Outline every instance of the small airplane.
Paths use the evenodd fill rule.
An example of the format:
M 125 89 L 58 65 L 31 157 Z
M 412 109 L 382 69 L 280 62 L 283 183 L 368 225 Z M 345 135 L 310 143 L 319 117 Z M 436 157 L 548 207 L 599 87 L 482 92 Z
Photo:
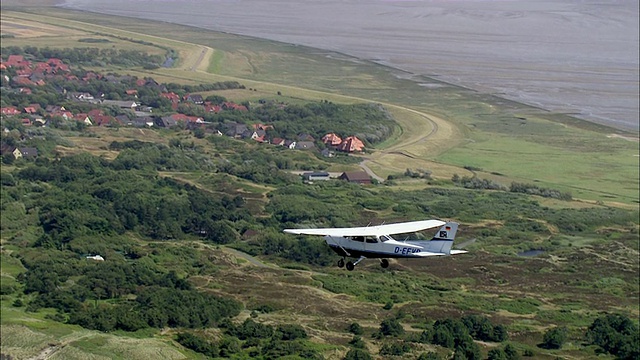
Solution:
M 389 264 L 388 258 L 422 258 L 432 256 L 454 255 L 468 252 L 463 250 L 453 250 L 452 246 L 458 227 L 458 223 L 435 220 L 417 221 L 373 226 L 344 228 L 304 229 L 284 229 L 285 233 L 304 235 L 323 235 L 327 244 L 338 254 L 343 257 L 336 263 L 339 268 L 346 266 L 346 270 L 353 271 L 356 265 L 366 258 L 379 258 L 382 268 L 387 268 Z M 428 240 L 410 240 L 402 241 L 396 240 L 390 235 L 407 234 L 441 226 L 432 239 Z M 345 264 L 345 257 L 358 258 L 355 262 L 349 261 Z

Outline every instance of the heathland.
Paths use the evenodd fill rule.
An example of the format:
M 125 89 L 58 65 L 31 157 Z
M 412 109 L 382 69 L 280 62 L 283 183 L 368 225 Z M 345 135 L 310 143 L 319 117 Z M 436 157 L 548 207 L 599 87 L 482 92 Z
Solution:
M 176 25 L 49 8 L 9 8 L 2 4 L 2 46 L 131 50 L 176 58 L 172 68 L 108 63 L 84 65 L 85 71 L 126 75 L 184 86 L 225 82 L 240 82 L 242 88 L 201 92 L 204 97 L 217 96 L 248 105 L 269 102 L 294 106 L 340 106 L 375 103 L 396 121 L 395 129 L 363 155 L 331 159 L 300 151 L 280 151 L 249 140 L 237 140 L 185 130 L 90 127 L 47 127 L 31 133 L 17 125 L 17 140 L 42 152 L 38 160 L 19 160 L 2 165 L 2 353 L 17 358 L 94 358 L 309 357 L 388 356 L 476 358 L 531 355 L 540 358 L 570 357 L 595 358 L 600 350 L 624 357 L 637 351 L 638 283 L 638 136 L 426 78 L 421 84 L 403 80 L 401 72 L 335 53 Z M 428 217 L 452 219 L 461 223 L 461 238 L 470 254 L 430 261 L 394 261 L 388 271 L 369 260 L 350 273 L 331 266 L 335 258 L 318 239 L 297 239 L 281 233 L 281 228 L 297 226 L 344 226 Z M 356 169 L 359 161 L 385 180 L 383 184 L 362 186 L 338 182 L 304 184 L 290 171 L 321 169 L 339 171 Z M 602 343 L 599 333 L 618 336 L 620 343 Z M 85 255 L 102 254 L 106 261 L 93 263 Z M 536 256 L 519 256 L 534 249 Z

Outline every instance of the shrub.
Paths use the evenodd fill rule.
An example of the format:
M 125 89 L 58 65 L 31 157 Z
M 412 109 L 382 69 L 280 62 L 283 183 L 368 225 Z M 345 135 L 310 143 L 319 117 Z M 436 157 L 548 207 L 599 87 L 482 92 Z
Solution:
M 348 328 L 348 331 L 353 334 L 356 335 L 362 335 L 364 332 L 362 327 L 359 323 L 355 322 L 351 324 L 350 324 Z
M 543 341 L 540 347 L 547 349 L 560 349 L 563 345 L 567 339 L 567 327 L 556 327 L 546 331 L 543 337 Z
M 383 345 L 380 350 L 380 355 L 384 355 L 399 356 L 411 351 L 411 347 L 407 343 L 401 342 L 395 342 Z
M 585 335 L 587 341 L 591 344 L 597 345 L 606 352 L 615 355 L 620 359 L 640 359 L 639 329 L 627 316 L 619 314 L 607 314 L 607 315 L 597 318 L 589 327 Z
M 16 290 L 14 286 L 12 285 L 5 284 L 1 284 L 0 287 L 0 295 L 8 295 L 13 294 Z
M 366 351 L 362 349 L 352 349 L 347 352 L 347 353 L 343 359 L 346 360 L 372 360 L 372 356 Z
M 437 353 L 433 352 L 425 352 L 427 353 L 422 353 L 418 358 L 418 360 L 440 360 L 441 358 Z
M 366 346 L 364 342 L 361 337 L 356 335 L 353 338 L 349 343 L 349 345 L 355 348 L 364 349 L 366 349 Z
M 384 336 L 399 336 L 404 334 L 404 329 L 397 319 L 387 319 L 382 322 L 380 326 L 380 333 Z

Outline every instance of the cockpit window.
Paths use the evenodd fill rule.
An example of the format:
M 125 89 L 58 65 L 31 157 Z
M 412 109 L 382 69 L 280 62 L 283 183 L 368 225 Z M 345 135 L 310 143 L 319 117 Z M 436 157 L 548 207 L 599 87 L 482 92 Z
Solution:
M 366 243 L 377 243 L 378 241 L 376 237 L 370 237 L 370 236 L 365 238 Z
M 381 242 L 387 242 L 385 241 L 391 240 L 388 236 L 384 235 L 382 236 L 380 236 L 379 239 Z

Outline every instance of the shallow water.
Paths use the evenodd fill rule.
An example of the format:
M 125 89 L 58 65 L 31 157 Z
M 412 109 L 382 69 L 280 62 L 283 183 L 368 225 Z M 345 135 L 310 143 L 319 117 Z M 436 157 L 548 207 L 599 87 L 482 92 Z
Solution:
M 636 1 L 610 1 L 592 2 L 571 0 L 545 1 L 503 0 L 448 1 L 442 0 L 140 0 L 68 0 L 64 6 L 85 10 L 186 24 L 216 30 L 264 38 L 332 50 L 479 90 L 555 111 L 570 113 L 581 118 L 619 128 L 639 131 L 639 9 Z
M 543 254 L 546 252 L 543 250 L 529 250 L 527 251 L 521 252 L 517 254 L 518 256 L 525 257 L 532 257 Z

